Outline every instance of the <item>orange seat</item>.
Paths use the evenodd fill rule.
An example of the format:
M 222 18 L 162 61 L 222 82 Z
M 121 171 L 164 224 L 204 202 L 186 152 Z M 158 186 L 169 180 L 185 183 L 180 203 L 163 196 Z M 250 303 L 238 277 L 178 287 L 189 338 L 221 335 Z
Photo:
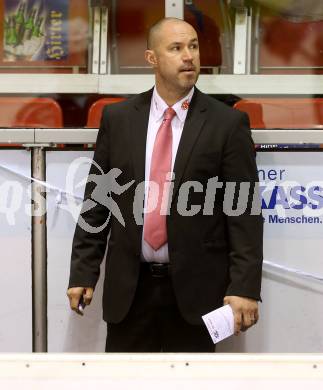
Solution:
M 98 100 L 92 104 L 89 110 L 87 122 L 87 127 L 92 128 L 97 128 L 101 125 L 100 124 L 102 113 L 104 106 L 115 103 L 120 102 L 125 100 L 125 98 L 121 97 L 115 97 L 113 98 L 102 98 Z
M 0 127 L 25 128 L 59 128 L 63 127 L 63 116 L 61 108 L 55 100 L 48 98 L 18 97 L 0 97 Z M 20 147 L 20 144 L 0 144 L 1 147 Z
M 0 127 L 49 128 L 58 128 L 63 127 L 63 116 L 61 108 L 57 102 L 49 98 L 16 97 L 0 97 Z
M 323 128 L 323 98 L 255 98 L 248 100 L 242 100 L 236 103 L 234 107 L 247 113 L 250 119 L 251 127 L 255 129 L 260 129 L 279 128 L 284 129 L 293 128 L 297 129 L 302 128 Z

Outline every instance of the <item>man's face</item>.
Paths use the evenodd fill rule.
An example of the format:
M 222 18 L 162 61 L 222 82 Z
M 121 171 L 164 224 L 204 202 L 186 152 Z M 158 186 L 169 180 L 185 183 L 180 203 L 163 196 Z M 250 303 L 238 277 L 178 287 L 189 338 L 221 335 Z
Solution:
M 165 22 L 156 34 L 156 38 L 154 47 L 152 51 L 152 57 L 154 61 L 153 66 L 155 69 L 157 78 L 159 83 L 163 83 L 164 87 L 173 89 L 177 91 L 186 91 L 192 88 L 196 82 L 200 71 L 200 61 L 198 41 L 197 35 L 193 27 L 186 23 L 174 21 Z

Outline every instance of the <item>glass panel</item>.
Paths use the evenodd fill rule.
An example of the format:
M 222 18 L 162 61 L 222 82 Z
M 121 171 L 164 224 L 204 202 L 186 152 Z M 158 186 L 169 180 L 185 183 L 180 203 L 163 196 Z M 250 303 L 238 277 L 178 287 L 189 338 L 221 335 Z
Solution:
M 151 73 L 151 69 L 147 64 L 144 58 L 144 54 L 147 44 L 147 33 L 151 25 L 165 16 L 165 0 L 157 0 L 151 1 L 148 8 L 146 0 L 138 0 L 131 2 L 124 0 L 113 1 L 111 16 L 111 28 L 110 32 L 112 40 L 112 73 Z
M 215 1 L 213 0 L 193 0 L 195 1 L 185 0 L 184 19 L 194 27 L 197 32 L 199 39 L 201 62 L 201 74 L 214 73 L 232 73 L 233 51 L 233 41 L 234 33 L 228 7 L 226 2 L 222 0 Z
M 88 64 L 89 26 L 89 9 L 87 0 L 45 0 L 41 2 L 37 0 L 3 0 L 0 4 L 0 72 L 23 73 L 86 73 Z
M 235 37 L 235 12 L 240 6 L 247 7 L 252 11 L 251 42 L 251 49 L 250 53 L 252 66 L 251 72 L 265 74 L 323 74 L 323 41 L 321 32 L 323 28 L 323 3 L 315 0 L 306 1 L 302 0 L 279 1 L 265 0 L 184 0 L 184 19 L 192 24 L 198 33 L 201 51 L 201 73 L 208 74 L 216 73 L 227 74 L 233 74 L 234 43 Z M 164 1 L 158 0 L 152 1 L 148 10 L 145 2 L 141 0 L 130 3 L 125 0 L 120 0 L 113 3 L 110 14 L 111 56 L 113 73 L 151 73 L 151 69 L 146 64 L 143 53 L 146 48 L 146 37 L 149 27 L 156 21 L 165 15 Z M 240 37 L 238 43 L 245 46 L 246 37 Z
M 138 0 L 131 3 L 125 0 L 119 0 L 113 3 L 110 14 L 111 56 L 112 73 L 126 74 L 141 73 L 153 73 L 144 58 L 144 52 L 146 48 L 147 33 L 151 25 L 165 16 L 165 0 L 157 0 L 151 1 L 148 9 L 144 0 Z M 226 1 L 222 0 L 217 1 L 211 0 L 201 0 L 197 1 L 185 1 L 185 8 L 184 19 L 193 25 L 198 32 L 201 48 L 201 73 L 232 73 L 233 43 L 233 36 L 232 23 Z
M 280 2 L 265 0 L 259 0 L 256 2 L 262 6 L 255 8 L 255 34 L 259 35 L 259 41 L 253 39 L 253 53 L 256 59 L 255 72 L 266 74 L 323 74 L 323 3 L 319 1 L 305 0 L 295 0 L 286 2 Z

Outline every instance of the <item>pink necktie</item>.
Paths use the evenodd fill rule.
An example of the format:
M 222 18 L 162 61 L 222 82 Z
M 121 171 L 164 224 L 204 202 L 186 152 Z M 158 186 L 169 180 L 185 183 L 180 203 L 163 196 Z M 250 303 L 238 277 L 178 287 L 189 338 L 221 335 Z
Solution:
M 149 189 L 148 196 L 148 200 L 147 204 L 148 212 L 145 216 L 144 227 L 144 239 L 155 251 L 167 242 L 166 219 L 166 212 L 168 200 L 168 193 L 164 191 L 164 186 L 168 178 L 168 173 L 171 173 L 172 149 L 172 131 L 171 122 L 176 113 L 170 106 L 164 113 L 164 119 L 157 133 L 152 155 L 150 173 L 150 182 L 156 183 Z

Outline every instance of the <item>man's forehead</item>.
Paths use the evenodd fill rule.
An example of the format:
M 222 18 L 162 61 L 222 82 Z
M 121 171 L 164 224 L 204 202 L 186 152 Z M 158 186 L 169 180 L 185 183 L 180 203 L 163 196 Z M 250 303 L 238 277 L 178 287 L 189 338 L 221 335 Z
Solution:
M 197 34 L 193 27 L 189 24 L 184 22 L 178 22 L 168 21 L 170 22 L 165 22 L 161 29 L 160 30 L 160 38 L 169 41 L 174 41 L 178 42 L 184 40 L 197 40 Z

